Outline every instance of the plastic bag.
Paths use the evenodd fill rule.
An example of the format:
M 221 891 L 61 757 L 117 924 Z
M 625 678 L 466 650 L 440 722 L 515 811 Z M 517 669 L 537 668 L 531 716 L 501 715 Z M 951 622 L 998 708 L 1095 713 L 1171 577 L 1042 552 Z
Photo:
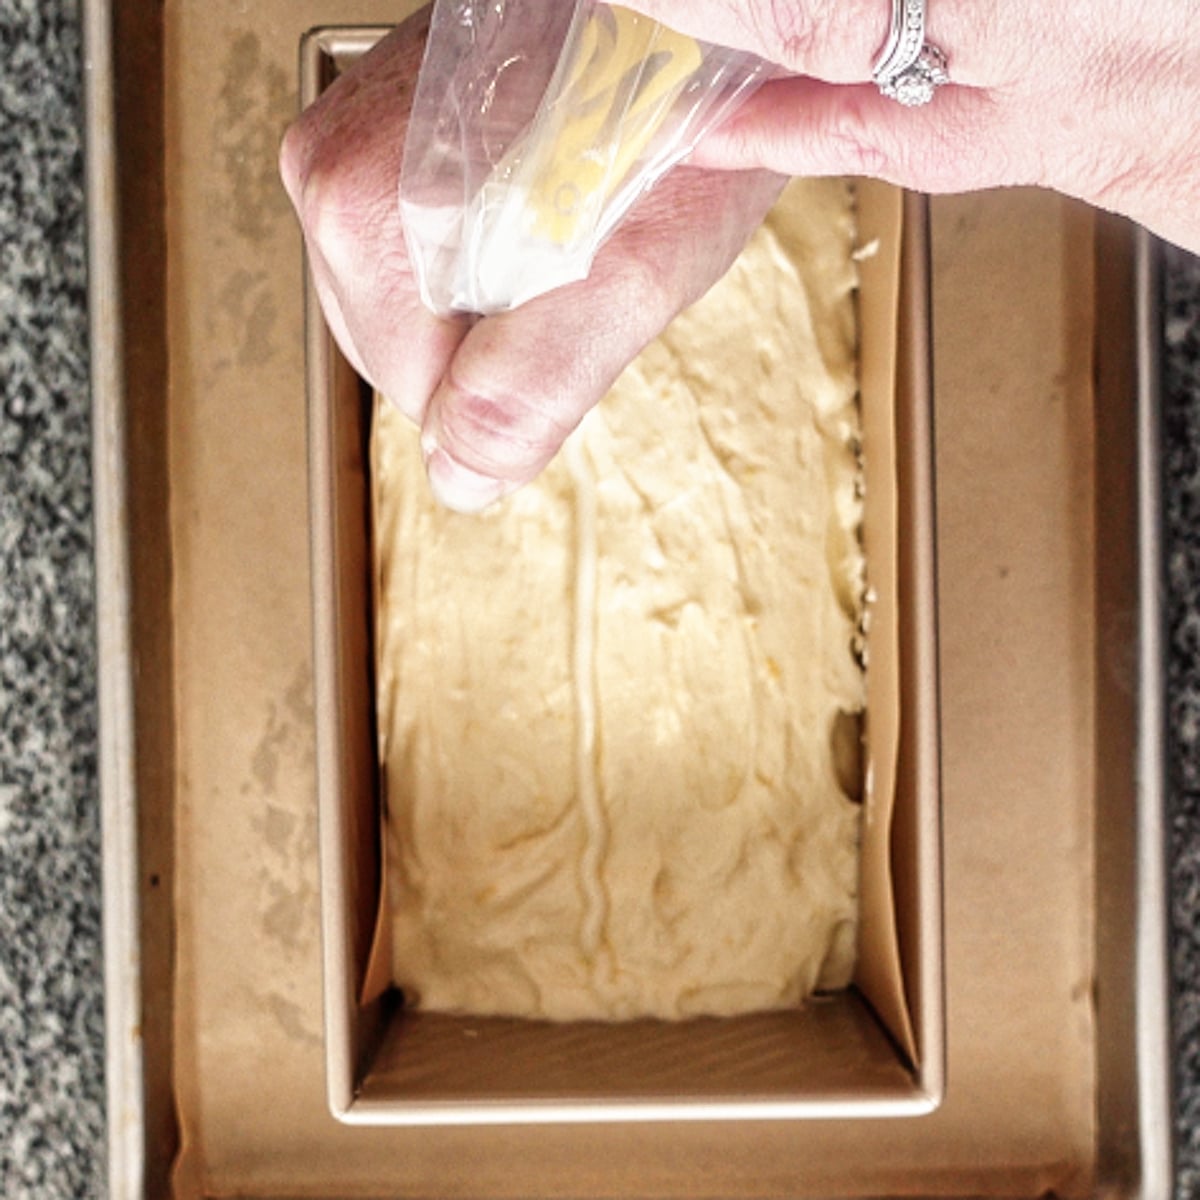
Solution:
M 699 42 L 621 7 L 585 0 L 437 0 L 404 150 L 399 198 L 407 242 L 423 301 L 438 314 L 500 312 L 587 275 L 596 252 L 637 199 L 768 76 L 766 63 L 750 54 Z

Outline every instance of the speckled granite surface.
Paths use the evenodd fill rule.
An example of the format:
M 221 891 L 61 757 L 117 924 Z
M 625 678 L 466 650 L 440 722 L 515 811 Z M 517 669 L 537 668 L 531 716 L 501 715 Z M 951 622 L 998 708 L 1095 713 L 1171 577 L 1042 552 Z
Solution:
M 1169 775 L 1172 833 L 1171 841 L 1173 941 L 1172 954 L 1175 982 L 1174 1011 L 1177 1059 L 1179 1198 L 1200 1197 L 1200 260 L 1171 249 L 1166 255 L 1164 418 L 1168 649 Z
M 73 6 L 60 0 L 5 0 L 0 7 L 0 394 L 4 399 L 0 431 L 0 1195 L 12 1200 L 103 1194 L 103 1067 L 95 685 L 90 538 L 90 486 L 83 208 L 79 110 L 80 76 L 79 24 Z
M 9 1200 L 103 1196 L 103 1081 L 98 808 L 95 774 L 96 721 L 90 532 L 89 453 L 78 14 L 70 0 L 5 0 L 0 7 L 0 562 L 0 1195 Z M 1170 764 L 1176 1037 L 1179 1085 L 1179 1200 L 1200 1197 L 1200 689 L 1200 262 L 1179 253 L 1168 254 L 1165 323 Z

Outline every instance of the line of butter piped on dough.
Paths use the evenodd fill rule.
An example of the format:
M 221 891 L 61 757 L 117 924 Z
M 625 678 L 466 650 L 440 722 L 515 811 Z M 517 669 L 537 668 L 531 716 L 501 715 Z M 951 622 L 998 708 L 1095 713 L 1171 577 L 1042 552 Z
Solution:
M 572 642 L 572 660 L 577 728 L 576 751 L 577 796 L 585 831 L 585 847 L 580 859 L 580 883 L 585 903 L 580 938 L 582 953 L 594 964 L 602 945 L 608 913 L 608 900 L 600 873 L 608 842 L 607 820 L 599 796 L 596 754 L 597 707 L 596 700 L 596 601 L 598 566 L 596 491 L 594 475 L 583 442 L 582 426 L 565 442 L 564 459 L 573 485 L 575 517 L 575 567 Z

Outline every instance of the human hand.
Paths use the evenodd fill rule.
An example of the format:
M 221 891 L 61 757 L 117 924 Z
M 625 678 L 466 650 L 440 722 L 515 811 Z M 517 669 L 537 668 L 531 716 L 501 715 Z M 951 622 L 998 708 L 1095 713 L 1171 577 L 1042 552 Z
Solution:
M 1200 26 L 1194 5 L 1180 0 L 971 0 L 927 0 L 927 39 L 947 53 L 951 81 L 924 108 L 905 108 L 880 94 L 870 81 L 872 64 L 887 31 L 890 9 L 885 0 L 624 0 L 629 7 L 704 40 L 753 51 L 795 75 L 768 83 L 731 121 L 708 137 L 690 161 L 714 168 L 766 167 L 790 174 L 873 175 L 916 190 L 947 193 L 1015 183 L 1043 185 L 1125 214 L 1192 251 L 1200 251 Z
M 502 314 L 481 319 L 441 320 L 422 306 L 407 253 L 397 202 L 401 153 L 428 23 L 427 12 L 407 21 L 335 82 L 288 130 L 281 151 L 281 173 L 303 229 L 316 289 L 333 335 L 355 370 L 420 426 L 431 487 L 444 505 L 475 512 L 528 481 L 548 463 L 570 432 L 642 348 L 725 272 L 778 195 L 784 180 L 764 170 L 729 173 L 682 166 L 639 202 L 597 257 L 589 278 Z

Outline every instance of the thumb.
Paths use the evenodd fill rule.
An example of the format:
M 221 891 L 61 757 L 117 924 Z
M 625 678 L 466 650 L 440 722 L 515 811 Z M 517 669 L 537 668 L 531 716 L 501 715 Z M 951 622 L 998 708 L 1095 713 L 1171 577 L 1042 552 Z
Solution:
M 443 505 L 462 512 L 477 512 L 529 481 L 546 466 L 588 410 L 602 398 L 627 364 L 686 306 L 698 298 L 725 272 L 778 194 L 783 181 L 767 172 L 708 172 L 682 166 L 642 199 L 597 258 L 589 278 L 538 298 L 514 310 L 478 321 L 460 344 L 427 409 L 422 430 L 422 447 L 432 490 Z

